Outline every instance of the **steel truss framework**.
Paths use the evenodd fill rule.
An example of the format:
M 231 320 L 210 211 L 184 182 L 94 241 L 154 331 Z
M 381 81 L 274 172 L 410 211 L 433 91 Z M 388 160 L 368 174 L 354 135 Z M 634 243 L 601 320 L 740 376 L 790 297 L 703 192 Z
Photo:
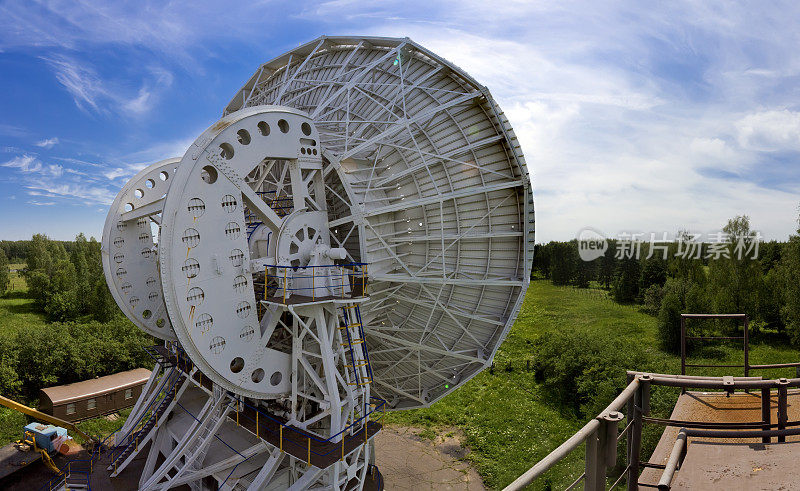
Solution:
M 488 365 L 518 313 L 529 279 L 534 243 L 533 197 L 526 165 L 514 132 L 487 89 L 454 65 L 408 39 L 321 37 L 262 65 L 226 107 L 226 115 L 245 107 L 274 104 L 297 108 L 309 114 L 320 134 L 332 243 L 347 249 L 350 260 L 370 263 L 370 300 L 364 306 L 367 341 L 375 374 L 374 391 L 396 409 L 426 406 L 456 388 Z
M 165 489 L 184 484 L 200 490 L 210 478 L 221 489 L 360 489 L 371 478 L 375 411 L 426 406 L 453 390 L 488 365 L 517 315 L 529 280 L 534 240 L 533 200 L 529 177 L 516 137 L 486 88 L 456 67 L 407 39 L 321 37 L 262 66 L 228 106 L 222 119 L 200 136 L 181 159 L 160 162 L 142 171 L 117 196 L 104 228 L 104 264 L 107 280 L 119 305 L 143 330 L 167 341 L 151 378 L 124 427 L 117 433 L 109 467 L 115 476 L 126 469 L 140 452 L 149 449 L 140 484 L 143 489 Z
M 140 452 L 149 449 L 139 483 L 140 490 L 164 490 L 187 484 L 194 489 L 203 489 L 203 479 L 214 479 L 221 490 L 304 489 L 314 488 L 341 489 L 361 486 L 370 470 L 371 440 L 364 439 L 360 444 L 336 447 L 336 455 L 326 467 L 314 465 L 317 455 L 301 458 L 284 449 L 297 439 L 287 435 L 282 443 L 274 445 L 264 438 L 265 425 L 259 424 L 261 435 L 255 425 L 246 423 L 246 408 L 255 408 L 257 403 L 235 395 L 208 381 L 204 383 L 200 371 L 186 358 L 180 358 L 182 350 L 173 344 L 176 364 L 164 366 L 157 364 L 140 397 L 125 424 L 115 435 L 116 447 L 111 453 L 108 467 L 114 477 L 122 473 Z M 354 425 L 351 418 L 363 410 L 363 406 L 343 411 L 339 427 L 322 424 L 318 414 L 307 418 L 301 417 L 307 427 L 327 428 L 321 433 L 332 434 L 338 427 L 343 429 L 328 440 L 341 442 L 352 437 L 363 424 Z M 302 314 L 291 314 L 301 338 L 322 336 L 326 331 L 339 341 L 338 323 L 321 324 L 322 329 L 303 333 L 316 322 Z M 308 381 L 299 384 L 300 392 L 305 391 L 322 401 L 327 388 L 314 387 L 318 382 Z M 317 343 L 304 340 L 301 344 L 309 350 L 306 354 L 319 359 L 324 351 Z M 369 392 L 368 386 L 358 389 L 363 399 L 368 400 Z M 311 366 L 304 355 L 300 364 Z M 310 377 L 318 378 L 317 372 L 311 368 Z M 339 381 L 347 386 L 347 377 Z

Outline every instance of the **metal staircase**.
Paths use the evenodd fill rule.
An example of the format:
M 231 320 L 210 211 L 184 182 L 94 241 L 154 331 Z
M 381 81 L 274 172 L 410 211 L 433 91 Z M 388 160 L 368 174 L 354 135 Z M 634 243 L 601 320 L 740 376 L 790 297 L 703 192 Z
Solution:
M 342 341 L 341 346 L 348 351 L 350 359 L 350 364 L 345 366 L 351 369 L 354 375 L 354 382 L 350 382 L 350 385 L 363 386 L 371 383 L 373 378 L 373 374 L 369 358 L 363 326 L 360 313 L 360 308 L 357 304 L 342 306 L 343 322 L 339 328 L 342 334 Z
M 158 423 L 159 419 L 163 420 L 163 416 L 172 409 L 177 396 L 185 384 L 186 379 L 186 375 L 179 372 L 174 381 L 155 408 L 151 411 L 149 416 L 139 430 L 131 432 L 122 439 L 109 454 L 110 462 L 108 469 L 114 469 L 112 477 L 116 476 L 127 464 L 140 444 L 145 444 L 152 435 L 154 429 Z

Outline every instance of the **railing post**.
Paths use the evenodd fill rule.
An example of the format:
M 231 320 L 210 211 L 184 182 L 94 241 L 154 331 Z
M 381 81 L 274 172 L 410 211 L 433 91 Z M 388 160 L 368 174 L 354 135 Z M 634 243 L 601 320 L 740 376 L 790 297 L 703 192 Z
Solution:
M 617 411 L 613 411 L 602 415 L 600 435 L 601 451 L 604 455 L 603 468 L 604 466 L 602 478 L 605 479 L 605 468 L 616 466 L 617 452 L 618 423 L 625 418 L 623 414 Z
M 584 489 L 587 491 L 595 491 L 600 489 L 600 483 L 598 483 L 597 478 L 598 474 L 597 467 L 601 465 L 598 458 L 598 430 L 588 435 L 585 445 L 585 468 Z
M 766 431 L 770 430 L 771 422 L 771 390 L 768 388 L 761 388 L 761 414 L 763 423 L 762 430 Z M 770 443 L 772 438 L 768 436 L 762 436 L 762 443 Z
M 747 314 L 745 314 L 744 321 L 743 329 L 744 333 L 744 376 L 747 377 L 749 376 L 749 320 Z
M 686 375 L 686 325 L 685 318 L 682 314 L 680 319 L 681 339 L 681 375 Z M 685 393 L 685 388 L 681 388 L 681 394 Z
M 638 490 L 639 468 L 641 449 L 642 423 L 642 411 L 641 413 L 642 404 L 645 398 L 644 393 L 644 387 L 640 384 L 634 394 L 632 408 L 632 422 L 629 436 L 631 441 L 629 451 L 629 456 L 627 482 L 628 491 Z M 647 398 L 649 401 L 649 378 L 647 388 L 648 394 Z
M 626 433 L 626 468 L 630 471 L 632 460 L 632 440 L 631 435 L 632 429 L 632 425 L 630 425 Z M 628 399 L 626 406 L 626 416 L 629 425 L 633 420 L 635 409 L 633 397 Z M 629 386 L 635 379 L 635 375 L 629 373 L 627 376 L 627 385 Z M 627 481 L 629 483 L 628 488 L 630 490 L 632 489 L 630 485 L 631 479 L 630 475 L 628 472 Z
M 777 381 L 778 387 L 778 404 L 777 421 L 779 430 L 785 430 L 788 418 L 787 411 L 787 387 L 789 382 L 787 378 L 782 378 Z M 785 434 L 778 436 L 778 442 L 785 442 L 786 440 Z
M 641 414 L 649 417 L 650 413 L 651 380 L 652 382 L 653 378 L 651 375 L 641 375 L 639 379 L 640 384 L 641 396 L 641 404 L 640 406 Z

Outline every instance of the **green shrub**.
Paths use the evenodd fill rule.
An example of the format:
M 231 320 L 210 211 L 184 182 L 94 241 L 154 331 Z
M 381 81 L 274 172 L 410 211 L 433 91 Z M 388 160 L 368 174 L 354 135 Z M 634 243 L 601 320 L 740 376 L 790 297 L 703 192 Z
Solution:
M 534 344 L 535 353 L 534 368 L 537 381 L 541 382 L 545 393 L 566 409 L 580 416 L 590 416 L 599 413 L 616 395 L 618 390 L 626 385 L 626 369 L 632 366 L 646 366 L 645 352 L 636 344 L 621 342 L 602 333 L 589 335 L 572 331 L 551 333 L 536 340 Z
M 642 311 L 650 315 L 657 316 L 660 310 L 664 295 L 664 289 L 659 284 L 652 284 L 644 291 Z

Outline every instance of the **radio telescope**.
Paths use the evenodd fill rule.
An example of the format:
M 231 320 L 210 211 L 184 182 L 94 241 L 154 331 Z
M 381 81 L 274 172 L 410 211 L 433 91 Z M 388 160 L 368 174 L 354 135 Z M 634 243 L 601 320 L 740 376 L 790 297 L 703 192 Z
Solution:
M 163 490 L 186 482 L 201 488 L 211 479 L 222 489 L 380 488 L 372 445 L 380 412 L 426 406 L 458 387 L 489 364 L 518 312 L 528 284 L 534 244 L 533 200 L 528 173 L 516 136 L 488 90 L 457 67 L 408 39 L 321 37 L 262 65 L 226 107 L 222 118 L 194 141 L 182 158 L 159 162 L 137 174 L 114 201 L 104 231 L 104 268 L 110 288 L 121 308 L 141 329 L 167 342 L 151 350 L 159 364 L 117 439 L 117 452 L 109 466 L 117 475 L 150 443 L 140 487 Z M 150 232 L 150 221 L 158 226 L 158 238 Z

